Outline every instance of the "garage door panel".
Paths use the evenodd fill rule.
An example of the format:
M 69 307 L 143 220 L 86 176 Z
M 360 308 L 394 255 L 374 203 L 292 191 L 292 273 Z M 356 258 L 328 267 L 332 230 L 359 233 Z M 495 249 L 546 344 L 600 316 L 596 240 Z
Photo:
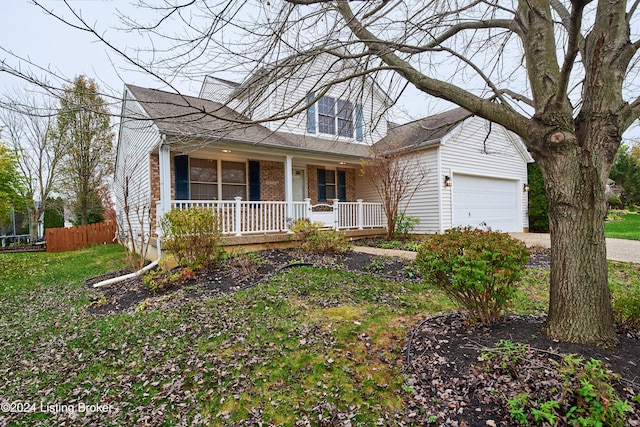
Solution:
M 518 231 L 517 226 L 517 182 L 512 180 L 460 175 L 455 175 L 452 188 L 453 194 L 453 226 L 467 226 L 479 227 L 485 224 L 494 230 L 507 231 Z

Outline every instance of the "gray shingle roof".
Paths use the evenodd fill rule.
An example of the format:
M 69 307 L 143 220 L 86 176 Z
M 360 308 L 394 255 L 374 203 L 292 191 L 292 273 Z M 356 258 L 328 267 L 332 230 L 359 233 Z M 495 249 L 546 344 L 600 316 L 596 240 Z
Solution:
M 439 143 L 441 139 L 455 128 L 458 124 L 473 114 L 462 108 L 456 108 L 451 110 L 391 128 L 389 128 L 387 135 L 373 146 L 380 149 L 391 146 L 399 148 L 409 149 L 433 145 Z
M 361 157 L 366 156 L 369 151 L 366 145 L 349 143 L 270 130 L 261 124 L 251 123 L 247 117 L 220 103 L 201 98 L 186 96 L 160 90 L 144 88 L 127 84 L 127 88 L 158 127 L 161 133 L 173 135 L 180 135 L 197 139 L 225 141 L 244 144 L 259 144 L 266 147 L 282 148 L 321 153 Z

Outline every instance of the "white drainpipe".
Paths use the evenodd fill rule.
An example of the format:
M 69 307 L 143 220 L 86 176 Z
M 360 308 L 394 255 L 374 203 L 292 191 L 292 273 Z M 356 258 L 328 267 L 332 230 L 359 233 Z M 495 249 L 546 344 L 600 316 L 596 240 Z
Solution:
M 158 265 L 159 261 L 160 260 L 156 260 L 136 272 L 117 277 L 105 280 L 97 283 L 92 286 L 95 288 L 117 283 L 133 278 L 137 277 L 141 275 L 145 272 L 150 270 L 154 268 Z

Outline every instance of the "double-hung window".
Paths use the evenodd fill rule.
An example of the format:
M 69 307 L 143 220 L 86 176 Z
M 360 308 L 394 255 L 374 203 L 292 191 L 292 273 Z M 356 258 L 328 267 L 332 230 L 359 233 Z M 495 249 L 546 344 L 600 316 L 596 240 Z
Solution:
M 246 200 L 246 163 L 243 162 L 221 161 L 222 179 L 222 184 L 221 189 L 222 195 L 221 200 L 231 200 L 238 196 L 239 196 Z
M 318 100 L 318 129 L 320 133 L 343 136 L 349 138 L 353 137 L 353 105 L 351 102 L 324 96 Z
M 318 102 L 318 128 L 320 133 L 329 134 L 335 135 L 336 131 L 336 125 L 335 121 L 336 117 L 335 110 L 335 98 L 325 96 L 321 98 Z
M 352 102 L 327 96 L 323 96 L 316 100 L 315 96 L 313 92 L 308 92 L 307 97 L 308 108 L 307 113 L 306 132 L 313 134 L 318 133 L 331 135 L 335 135 L 348 138 L 354 138 L 359 142 L 363 141 L 363 116 L 361 104 L 353 104 Z
M 349 138 L 353 137 L 353 106 L 351 102 L 338 99 L 336 104 L 337 110 L 337 130 L 339 136 L 349 137 Z
M 217 160 L 191 158 L 189 168 L 190 192 L 190 196 L 192 200 L 213 200 L 218 198 L 217 181 Z
M 317 171 L 318 195 L 318 200 L 322 202 L 338 199 L 343 202 L 346 201 L 347 194 L 346 187 L 346 172 L 343 170 L 334 170 L 319 168 Z
M 247 197 L 247 162 L 225 161 L 212 159 L 192 158 L 185 155 L 175 156 L 176 199 L 181 200 L 189 199 L 194 200 L 232 200 L 239 195 L 245 201 Z M 255 198 L 259 200 L 259 186 L 253 190 Z

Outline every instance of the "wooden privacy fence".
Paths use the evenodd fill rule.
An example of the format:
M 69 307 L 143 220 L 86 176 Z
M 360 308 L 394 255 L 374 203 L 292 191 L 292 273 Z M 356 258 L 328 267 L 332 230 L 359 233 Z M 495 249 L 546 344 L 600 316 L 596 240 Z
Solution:
M 45 237 L 47 252 L 56 252 L 69 251 L 87 247 L 94 244 L 99 244 L 112 243 L 116 232 L 116 224 L 113 222 L 105 222 L 67 228 L 54 228 L 46 229 Z

